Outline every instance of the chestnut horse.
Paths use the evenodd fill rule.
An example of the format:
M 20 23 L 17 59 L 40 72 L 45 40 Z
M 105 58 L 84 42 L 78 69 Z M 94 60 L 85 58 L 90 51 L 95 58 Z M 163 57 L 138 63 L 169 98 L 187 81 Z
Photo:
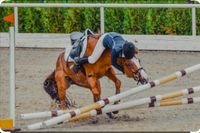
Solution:
M 116 76 L 114 69 L 112 68 L 110 50 L 106 49 L 98 60 L 95 64 L 91 64 L 87 63 L 83 64 L 83 67 L 85 71 L 85 73 L 84 73 L 80 70 L 75 74 L 72 68 L 73 68 L 74 62 L 70 61 L 65 62 L 64 56 L 64 52 L 60 54 L 57 60 L 56 65 L 56 69 L 45 79 L 44 83 L 44 87 L 45 91 L 49 94 L 52 99 L 55 100 L 60 103 L 60 108 L 64 108 L 68 105 L 67 100 L 65 96 L 66 91 L 70 86 L 72 84 L 76 84 L 76 85 L 90 89 L 93 95 L 94 101 L 95 102 L 96 102 L 101 99 L 100 98 L 101 94 L 100 79 L 104 76 L 106 76 L 115 83 L 116 93 L 116 94 L 120 93 L 120 89 L 121 83 L 120 81 Z M 122 57 L 117 59 L 117 64 L 119 64 L 123 66 L 126 76 L 130 78 L 134 78 L 137 81 L 143 84 L 147 83 L 148 81 L 148 77 L 143 68 L 141 67 L 139 59 L 138 60 L 135 56 L 132 60 L 128 60 Z M 92 53 L 98 40 L 99 39 L 92 36 L 88 36 L 88 43 L 87 48 L 85 54 L 85 56 L 90 56 Z

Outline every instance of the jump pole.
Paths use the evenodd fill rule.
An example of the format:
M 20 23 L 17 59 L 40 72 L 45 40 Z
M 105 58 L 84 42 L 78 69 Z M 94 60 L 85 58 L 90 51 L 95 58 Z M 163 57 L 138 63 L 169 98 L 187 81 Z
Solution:
M 200 97 L 195 97 L 191 98 L 184 98 L 172 101 L 160 101 L 162 102 L 157 101 L 150 104 L 149 105 L 148 107 L 159 107 L 168 106 L 179 105 L 188 104 L 199 103 L 200 101 Z
M 50 127 L 62 122 L 69 121 L 70 118 L 80 115 L 82 113 L 84 113 L 95 109 L 99 109 L 104 106 L 110 103 L 112 103 L 126 97 L 134 94 L 141 91 L 166 83 L 173 80 L 177 79 L 200 69 L 200 64 L 199 64 L 192 66 L 180 71 L 178 71 L 170 75 L 164 77 L 160 79 L 152 81 L 144 85 L 139 86 L 131 89 L 127 91 L 121 93 L 104 99 L 90 105 L 71 111 L 70 112 L 54 118 L 41 122 L 26 126 L 28 130 L 33 130 Z
M 0 122 L 0 128 L 5 129 L 9 129 L 14 127 L 15 125 L 15 36 L 14 27 L 12 26 L 10 27 L 9 28 L 9 117 L 11 118 L 1 119 Z
M 153 103 L 151 102 L 157 101 L 169 99 L 177 97 L 186 95 L 196 93 L 194 92 L 199 92 L 200 90 L 200 86 L 196 86 L 196 87 L 189 88 L 178 91 L 173 92 L 161 95 L 153 96 L 149 97 L 145 99 L 145 98 L 143 98 L 145 102 L 146 101 L 149 103 Z M 24 120 L 40 118 L 53 117 L 55 117 L 69 112 L 71 110 L 55 110 L 51 111 L 40 112 L 32 113 L 25 113 L 20 115 L 20 118 Z M 84 113 L 78 116 L 74 117 L 69 121 L 77 120 L 83 118 L 83 115 L 85 116 L 84 119 L 87 116 L 89 117 L 94 115 L 91 114 L 94 114 L 94 110 L 92 110 L 92 111 Z M 95 114 L 99 113 L 98 112 L 97 110 Z M 88 115 L 84 115 L 84 114 L 88 113 Z M 105 106 L 108 107 L 109 107 L 109 105 Z M 140 104 L 139 102 L 138 104 Z M 141 104 L 143 104 L 142 102 Z M 107 113 L 106 111 L 105 113 Z M 120 107 L 120 104 L 119 105 Z
M 78 116 L 72 118 L 70 121 L 75 121 L 98 115 L 105 113 L 111 112 L 124 109 L 133 108 L 133 107 L 145 104 L 148 104 L 149 107 L 156 105 L 166 105 L 164 102 L 160 102 L 162 104 L 159 104 L 159 102 L 159 101 L 164 100 L 175 98 L 177 97 L 186 95 L 195 93 L 200 91 L 200 86 L 196 86 L 196 87 L 185 89 L 178 91 L 173 92 L 161 95 L 152 96 L 135 100 L 119 104 L 115 105 L 108 105 L 103 108 L 97 110 L 93 110 L 89 112 L 84 113 Z M 179 102 L 180 104 L 180 101 Z
M 33 119 L 39 118 L 54 117 L 64 114 L 69 112 L 71 110 L 54 110 L 52 111 L 39 112 L 33 113 L 25 113 L 20 115 L 20 118 L 24 120 Z

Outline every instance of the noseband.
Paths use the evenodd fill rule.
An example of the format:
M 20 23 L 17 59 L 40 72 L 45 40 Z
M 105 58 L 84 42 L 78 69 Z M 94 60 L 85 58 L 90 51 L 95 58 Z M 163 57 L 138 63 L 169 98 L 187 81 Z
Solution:
M 144 70 L 144 68 L 143 67 L 139 68 L 136 72 L 132 72 L 137 75 L 138 74 L 140 70 Z
M 140 68 L 136 71 L 134 72 L 132 71 L 134 75 L 137 75 L 138 74 L 140 70 L 144 70 L 144 68 L 142 67 Z M 132 70 L 131 66 L 133 66 L 129 63 L 127 63 L 126 66 L 131 70 Z
M 133 73 L 133 75 L 132 75 L 135 80 L 134 75 L 137 75 L 139 79 L 137 82 L 138 85 L 140 82 L 140 73 L 138 73 L 142 70 L 144 70 L 145 71 L 143 67 L 139 68 L 137 71 L 133 72 L 131 67 L 133 65 L 129 63 L 128 63 L 125 65 L 129 68 L 127 69 L 130 69 Z

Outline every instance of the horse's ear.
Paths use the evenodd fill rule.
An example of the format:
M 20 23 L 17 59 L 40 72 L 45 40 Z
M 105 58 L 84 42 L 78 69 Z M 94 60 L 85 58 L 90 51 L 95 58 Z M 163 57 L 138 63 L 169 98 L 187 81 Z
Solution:
M 139 52 L 139 50 L 136 46 L 135 48 L 135 54 L 138 54 Z

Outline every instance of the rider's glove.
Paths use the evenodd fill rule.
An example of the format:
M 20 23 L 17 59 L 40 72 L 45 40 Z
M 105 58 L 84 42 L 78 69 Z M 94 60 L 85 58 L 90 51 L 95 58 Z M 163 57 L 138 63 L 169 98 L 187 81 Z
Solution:
M 75 64 L 80 65 L 85 64 L 83 63 L 88 63 L 88 57 L 78 58 L 79 57 L 75 58 L 74 57 Z
M 75 64 L 78 65 L 80 64 L 80 58 L 79 57 L 75 57 L 74 60 Z

